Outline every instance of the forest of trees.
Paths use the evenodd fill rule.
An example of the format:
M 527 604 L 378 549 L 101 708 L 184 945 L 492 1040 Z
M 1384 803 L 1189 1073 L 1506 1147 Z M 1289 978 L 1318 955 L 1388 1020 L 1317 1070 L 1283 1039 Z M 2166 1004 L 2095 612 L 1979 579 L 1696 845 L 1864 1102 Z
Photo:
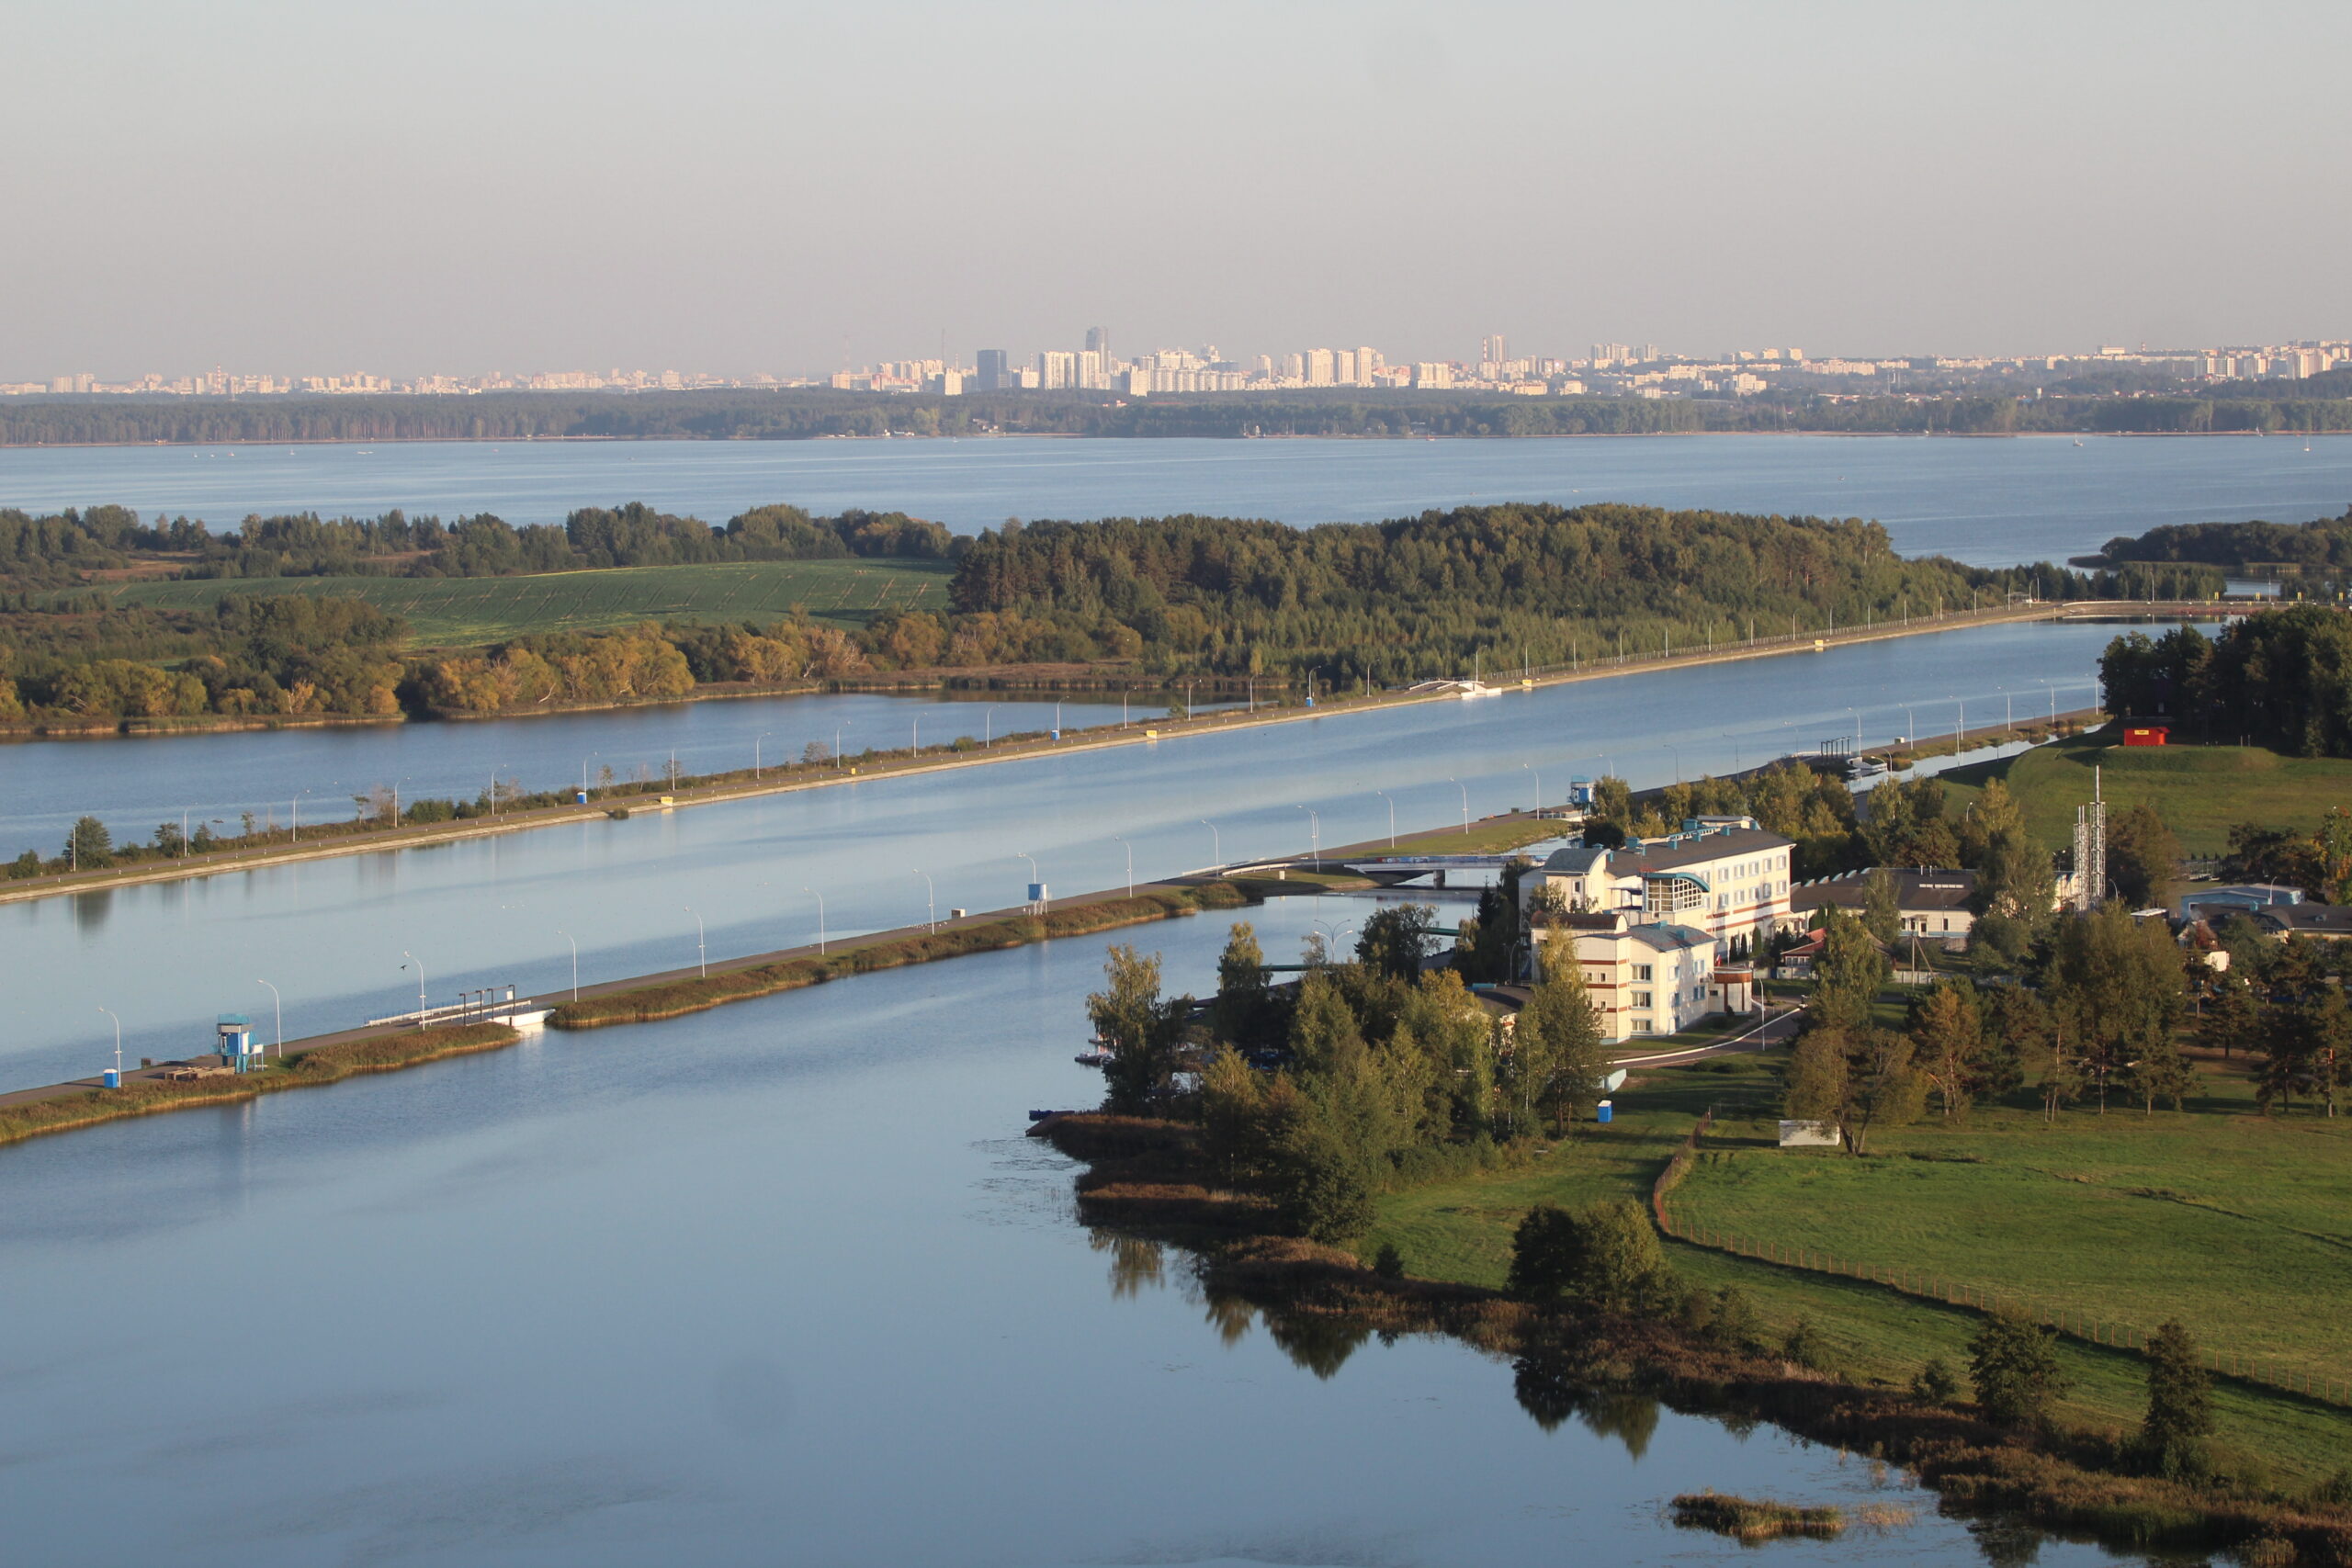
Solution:
M 877 558 L 948 558 L 961 543 L 942 525 L 903 514 L 853 511 L 820 518 L 789 504 L 754 507 L 718 527 L 631 502 L 616 507 L 578 509 L 560 525 L 514 526 L 488 513 L 447 523 L 393 511 L 373 519 L 323 519 L 313 513 L 247 518 L 235 533 L 215 534 L 184 517 L 146 526 L 127 508 L 103 506 L 38 516 L 0 508 L 0 581 L 22 590 L 80 583 L 93 573 L 137 565 L 161 569 L 161 575 L 198 579 L 327 576 L 486 577 L 550 571 L 737 561 Z
M 1132 637 L 1148 668 L 1242 674 L 1321 671 L 1329 681 L 1396 684 L 1467 673 L 1479 656 L 1489 671 L 1677 649 L 2000 603 L 2010 593 L 2067 598 L 2117 595 L 2116 581 L 2049 565 L 1992 570 L 1896 555 L 1878 524 L 1609 505 L 1515 504 L 1464 508 L 1379 524 L 1285 525 L 1191 516 L 1014 525 L 983 532 L 960 554 L 951 598 L 958 615 L 1007 614 L 1047 621 L 1108 646 Z
M 2211 639 L 2194 626 L 2178 626 L 2154 638 L 2134 632 L 2114 639 L 2100 659 L 2108 708 L 2120 716 L 2166 719 L 2193 737 L 2220 741 L 2249 741 L 2301 756 L 2352 757 L 2352 616 L 2319 605 L 2295 605 L 2239 619 Z
M 2241 576 L 2267 570 L 2328 578 L 2352 569 L 2352 507 L 2342 515 L 2291 525 L 2260 521 L 2166 525 L 2135 536 L 2120 536 L 2108 542 L 2097 560 L 2112 568 L 2130 563 L 2204 563 Z
M 1199 517 L 1008 525 L 967 539 L 900 513 L 815 517 L 793 506 L 760 506 L 717 527 L 635 505 L 575 511 L 563 526 L 514 529 L 497 520 L 260 518 L 222 539 L 107 508 L 40 519 L 0 513 L 0 560 L 20 585 L 0 597 L 0 717 L 149 717 L 219 714 L 495 712 L 572 702 L 685 695 L 703 682 L 795 683 L 887 671 L 1106 664 L 1151 682 L 1201 676 L 1394 689 L 1420 680 L 1654 654 L 2036 598 L 2142 596 L 2141 577 L 2040 566 L 1993 570 L 1898 556 L 1877 524 L 1612 506 L 1476 506 L 1381 524 L 1315 525 Z M 283 577 L 310 574 L 496 575 L 517 570 L 852 556 L 954 560 L 949 613 L 889 612 L 852 631 L 797 616 L 764 625 L 641 626 L 610 633 L 537 635 L 482 649 L 409 652 L 387 677 L 382 667 L 401 635 L 388 616 L 348 621 L 354 664 L 331 671 L 241 652 L 254 626 L 294 625 L 316 611 L 264 612 L 238 595 L 210 612 L 115 607 L 97 588 L 30 587 L 137 558 L 192 575 Z M 2125 571 L 2194 578 L 2210 566 L 2132 566 Z M 84 680 L 69 672 L 99 663 L 152 665 Z
M 2052 433 L 2188 434 L 2352 430 L 2352 402 L 2339 382 L 2235 384 L 2192 395 L 2021 397 L 1987 393 L 1871 397 L 1792 390 L 1734 400 L 1504 396 L 1486 391 L 1373 392 L 1346 389 L 1128 398 L 1102 393 L 976 393 L 954 398 L 796 389 L 618 393 L 496 392 L 474 395 L 299 396 L 245 399 L 85 397 L 0 399 L 0 446 L 568 439 L 801 439 L 848 436 L 1052 434 L 1104 437 L 1388 436 L 1513 437 L 1758 431 L 1984 434 Z

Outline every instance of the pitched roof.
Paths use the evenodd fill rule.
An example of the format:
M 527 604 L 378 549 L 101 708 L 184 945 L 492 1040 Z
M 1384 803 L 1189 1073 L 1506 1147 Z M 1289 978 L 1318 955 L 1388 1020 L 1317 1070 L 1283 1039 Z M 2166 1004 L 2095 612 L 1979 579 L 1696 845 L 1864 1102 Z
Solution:
M 1793 840 L 1758 829 L 1736 829 L 1673 837 L 1646 844 L 1636 852 L 1629 849 L 1613 861 L 1611 867 L 1634 875 L 1662 873 L 1690 864 L 1711 863 L 1791 847 Z
M 1543 863 L 1542 870 L 1573 875 L 1583 875 L 1591 871 L 1597 862 L 1602 861 L 1612 852 L 1609 850 L 1598 847 L 1572 846 L 1554 851 Z
M 1965 906 L 1975 891 L 1978 873 L 1969 870 L 1884 868 L 1895 883 L 1898 907 L 1905 910 L 1955 909 Z M 1833 904 L 1847 908 L 1860 908 L 1867 895 L 1868 871 L 1855 871 L 1795 884 L 1789 892 L 1792 911 L 1807 911 Z

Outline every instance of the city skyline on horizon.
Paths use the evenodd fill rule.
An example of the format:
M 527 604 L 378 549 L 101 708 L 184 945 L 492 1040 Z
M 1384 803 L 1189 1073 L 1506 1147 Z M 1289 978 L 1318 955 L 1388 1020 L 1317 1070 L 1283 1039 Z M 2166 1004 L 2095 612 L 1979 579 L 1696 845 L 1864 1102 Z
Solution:
M 2188 345 L 2116 344 L 1996 355 L 1812 354 L 1798 344 L 1732 349 L 1710 355 L 1676 352 L 1655 343 L 1591 343 L 1580 352 L 1547 352 L 1499 333 L 1480 335 L 1474 355 L 1397 360 L 1363 344 L 1225 356 L 1215 344 L 1119 353 L 1110 330 L 1094 325 L 1069 337 L 1089 346 L 1021 352 L 991 347 L 940 356 L 877 360 L 831 372 L 755 371 L 749 374 L 632 367 L 393 373 L 373 368 L 319 374 L 221 367 L 176 376 L 154 371 L 119 379 L 85 370 L 12 381 L 0 370 L 0 396 L 122 395 L 457 394 L 486 391 L 687 390 L 718 387 L 947 392 L 1058 390 L 1137 393 L 1329 388 L 1442 389 L 1487 388 L 1574 394 L 1600 389 L 1581 378 L 1621 380 L 1643 367 L 1656 367 L 1634 380 L 1670 383 L 1701 372 L 1734 372 L 1739 384 L 1723 389 L 1747 395 L 1767 389 L 1766 377 L 1862 378 L 1918 372 L 2052 372 L 2082 367 L 2140 367 L 2189 380 L 2301 379 L 2352 364 L 2352 338 L 2301 337 L 2278 342 Z M 1666 389 L 1667 392 L 1717 391 L 1713 381 Z
M 2295 61 L 2352 52 L 2352 11 L 2298 2 L 2233 15 L 2158 0 L 2117 24 L 2104 7 L 1996 5 L 1941 15 L 1815 3 L 1682 15 L 1595 6 L 1144 4 L 1110 10 L 1026 0 L 982 12 L 919 1 L 886 13 L 700 0 L 655 14 L 616 7 L 560 28 L 518 3 L 377 12 L 229 0 L 199 11 L 135 0 L 112 7 L 29 9 L 11 21 L 20 78 L 0 118 L 28 155 L 0 170 L 0 196 L 26 240 L 1 258 L 0 378 L 130 377 L 243 363 L 292 375 L 646 365 L 808 376 L 903 355 L 1062 345 L 1066 321 L 1114 321 L 1121 344 L 1247 345 L 1250 354 L 1373 337 L 1394 360 L 1458 359 L 1497 328 L 1550 355 L 1632 331 L 1697 355 L 1751 341 L 1854 355 L 2013 355 L 2074 345 L 2275 343 L 2340 327 L 2348 299 L 2334 258 L 2352 238 L 2324 142 L 2204 112 Z

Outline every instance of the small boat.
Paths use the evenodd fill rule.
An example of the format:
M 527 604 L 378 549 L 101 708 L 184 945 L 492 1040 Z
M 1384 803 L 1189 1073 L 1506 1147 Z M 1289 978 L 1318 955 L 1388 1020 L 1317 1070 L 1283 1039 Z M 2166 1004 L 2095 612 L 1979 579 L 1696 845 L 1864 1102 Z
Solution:
M 1106 1067 L 1114 1060 L 1114 1054 L 1109 1050 L 1098 1047 L 1078 1054 L 1073 1060 L 1081 1066 L 1095 1068 Z

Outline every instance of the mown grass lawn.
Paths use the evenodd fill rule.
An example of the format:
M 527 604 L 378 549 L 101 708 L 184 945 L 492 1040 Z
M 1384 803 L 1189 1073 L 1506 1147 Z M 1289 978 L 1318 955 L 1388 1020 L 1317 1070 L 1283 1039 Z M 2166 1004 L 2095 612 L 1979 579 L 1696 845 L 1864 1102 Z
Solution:
M 2226 852 L 2229 827 L 2249 821 L 2311 831 L 2332 806 L 2352 807 L 2352 760 L 2289 757 L 2259 747 L 2191 746 L 2131 748 L 2086 736 L 1943 773 L 1952 816 L 1963 814 L 1988 778 L 2001 776 L 2020 803 L 2030 833 L 2052 850 L 2070 847 L 2076 807 L 2092 800 L 2095 767 L 2110 813 L 2139 803 L 2151 804 L 2171 829 L 2186 854 L 2207 857 Z
M 406 618 L 414 647 L 473 647 L 537 632 L 605 630 L 647 620 L 768 622 L 786 616 L 795 604 L 838 625 L 861 625 L 886 609 L 944 609 L 951 568 L 939 562 L 852 559 L 648 567 L 495 578 L 446 579 L 339 577 L 131 582 L 110 591 L 116 604 L 180 609 L 208 609 L 231 593 L 292 593 L 356 597 Z
M 2338 1322 L 2352 1263 L 2352 1145 L 2343 1130 L 2303 1116 L 2263 1125 L 2228 1078 L 2214 1079 L 2202 1108 L 2189 1115 L 2064 1112 L 2052 1133 L 2029 1111 L 1982 1111 L 1962 1130 L 1924 1127 L 1881 1134 L 1873 1159 L 1765 1146 L 1765 1126 L 1777 1117 L 1777 1058 L 1745 1056 L 1634 1073 L 1607 1129 L 1589 1123 L 1526 1168 L 1387 1194 L 1363 1252 L 1393 1243 L 1413 1274 L 1499 1287 L 1507 1275 L 1512 1230 L 1532 1204 L 1646 1196 L 1657 1175 L 1702 1111 L 1717 1111 L 1713 1154 L 1672 1198 L 1678 1218 L 1780 1238 L 1888 1266 L 1932 1268 L 2025 1293 L 2045 1280 L 2099 1291 L 2107 1317 L 2147 1327 L 2178 1314 L 2211 1346 L 2233 1344 L 2352 1376 L 2352 1347 Z M 1900 1386 L 1932 1355 L 1962 1370 L 1978 1315 L 1853 1280 L 1668 1242 L 1668 1254 L 1686 1282 L 1711 1290 L 1736 1284 L 1777 1331 L 1809 1317 L 1848 1376 Z M 2221 1438 L 2307 1481 L 2328 1475 L 2352 1455 L 2352 1413 L 2222 1381 L 2215 1392 Z M 2137 1422 L 2144 1399 L 2144 1366 L 2136 1356 L 2065 1340 L 2059 1352 L 2075 1383 L 2063 1414 L 2081 1424 L 2120 1428 Z M 1977 1156 L 1982 1166 L 1912 1155 Z

